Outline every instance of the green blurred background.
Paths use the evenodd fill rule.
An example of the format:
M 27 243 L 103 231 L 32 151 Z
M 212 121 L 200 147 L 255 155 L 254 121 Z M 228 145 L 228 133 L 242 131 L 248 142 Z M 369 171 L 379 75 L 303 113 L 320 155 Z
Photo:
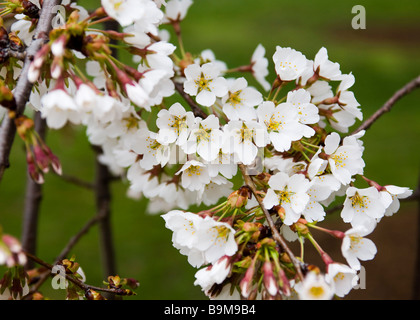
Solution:
M 357 80 L 353 88 L 366 118 L 382 105 L 395 91 L 420 74 L 420 2 L 411 0 L 389 1 L 380 0 L 354 1 L 303 0 L 298 2 L 271 0 L 196 0 L 182 25 L 186 50 L 196 54 L 210 47 L 218 59 L 226 61 L 230 68 L 247 64 L 258 43 L 265 45 L 270 63 L 276 45 L 289 46 L 304 53 L 309 59 L 313 59 L 317 51 L 324 46 L 328 49 L 330 60 L 339 62 L 343 73 L 353 72 Z M 112 218 L 119 276 L 139 279 L 141 285 L 133 299 L 205 299 L 199 287 L 193 286 L 195 269 L 188 264 L 186 257 L 181 255 L 171 246 L 171 232 L 165 229 L 162 217 L 149 215 L 145 210 L 147 201 L 134 201 L 125 196 L 127 183 L 115 182 L 113 186 Z M 420 89 L 399 101 L 390 113 L 383 116 L 369 131 L 364 138 L 366 149 L 364 157 L 366 164 L 365 175 L 381 183 L 416 188 L 420 165 Z M 384 219 L 386 228 L 379 226 L 371 238 L 376 242 L 378 249 L 377 262 L 367 262 L 367 288 L 353 293 L 349 298 L 378 299 L 409 299 L 411 295 L 411 276 L 414 271 L 413 251 L 415 247 L 416 217 L 415 203 L 404 203 L 399 213 L 393 217 Z M 71 185 L 51 174 L 46 177 L 39 228 L 38 254 L 43 260 L 52 262 L 68 241 L 95 213 L 94 195 L 90 191 Z M 0 186 L 0 223 L 6 233 L 20 237 L 26 175 L 25 158 L 21 141 L 17 140 L 11 158 L 12 166 L 7 172 Z M 47 142 L 62 161 L 64 173 L 92 181 L 94 177 L 94 156 L 82 128 L 68 127 L 58 132 L 49 132 Z M 93 227 L 72 251 L 83 268 L 89 284 L 101 285 L 103 279 L 97 227 Z M 367 30 L 352 30 L 352 6 L 363 3 L 367 13 Z M 52 298 L 63 298 L 63 293 L 50 289 L 48 283 L 41 289 L 45 295 Z M 83 0 L 82 4 L 94 8 L 101 1 Z M 325 238 L 327 248 L 333 239 Z M 271 68 L 270 81 L 275 77 Z M 341 231 L 349 227 L 341 225 Z M 335 226 L 333 216 L 330 223 Z

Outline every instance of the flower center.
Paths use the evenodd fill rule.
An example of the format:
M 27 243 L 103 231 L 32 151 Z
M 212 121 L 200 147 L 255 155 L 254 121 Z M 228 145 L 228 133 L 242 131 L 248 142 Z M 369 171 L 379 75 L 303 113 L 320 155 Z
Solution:
M 366 196 L 361 196 L 357 191 L 354 196 L 348 198 L 352 201 L 351 202 L 353 208 L 357 208 L 356 211 L 359 212 L 360 208 L 364 213 L 364 209 L 368 209 L 368 208 L 370 201 L 368 197 Z
M 199 129 L 196 133 L 197 143 L 198 144 L 202 141 L 206 142 L 210 141 L 210 137 L 211 129 L 209 130 L 205 130 L 200 123 Z
M 114 8 L 117 12 L 121 6 L 122 5 L 124 1 L 122 0 L 118 1 L 115 1 L 114 4 Z
M 336 167 L 343 168 L 347 165 L 346 164 L 345 162 L 348 158 L 349 157 L 345 154 L 348 152 L 344 151 L 343 153 L 338 154 L 334 154 L 330 156 L 331 160 L 332 158 L 334 162 Z
M 273 116 L 272 115 L 269 122 L 265 121 L 265 123 L 269 132 L 279 132 L 279 129 L 282 129 L 282 124 L 284 123 L 275 120 Z
M 149 149 L 156 150 L 160 148 L 161 146 L 161 144 L 154 139 L 148 138 L 145 140 L 150 143 L 149 144 L 147 147 Z
M 363 238 L 359 236 L 350 236 L 350 249 L 352 250 L 356 250 L 356 251 L 360 249 L 362 244 L 363 244 Z
M 297 69 L 296 65 L 292 65 L 291 62 L 283 61 L 282 61 L 279 63 L 279 67 L 282 69 L 291 69 L 297 71 Z
M 130 118 L 126 118 L 123 120 L 127 123 L 126 124 L 127 129 L 138 129 L 138 121 L 135 117 L 131 117 Z
M 229 236 L 230 231 L 227 227 L 223 226 L 215 226 L 212 228 L 215 232 L 214 231 L 215 238 L 215 242 L 220 242 L 220 244 L 223 244 L 227 242 L 228 234 Z
M 173 123 L 169 126 L 176 129 L 177 133 L 178 133 L 183 130 L 187 129 L 188 126 L 187 125 L 186 116 L 183 117 L 173 116 Z
M 281 203 L 289 203 L 291 202 L 291 198 L 295 193 L 288 190 L 287 185 L 283 191 L 275 191 L 277 195 L 280 202 Z
M 204 90 L 211 91 L 209 84 L 214 80 L 206 78 L 202 72 L 199 80 L 195 80 L 195 83 L 198 87 L 198 93 Z
M 344 280 L 345 276 L 343 273 L 340 272 L 336 274 L 334 278 L 334 281 L 338 281 L 342 280 L 340 281 Z
M 186 170 L 188 175 L 189 176 L 196 175 L 200 176 L 203 169 L 202 167 L 198 166 L 191 166 Z
M 248 128 L 247 127 L 244 123 L 242 127 L 240 130 L 240 137 L 242 142 L 248 141 L 252 141 L 253 135 L 253 130 Z
M 320 298 L 325 292 L 324 288 L 319 286 L 313 286 L 315 287 L 311 287 L 309 291 L 311 295 L 315 298 Z
M 232 93 L 230 93 L 229 98 L 227 102 L 229 103 L 234 107 L 235 107 L 242 102 L 240 95 L 242 91 L 243 90 L 239 90 L 239 91 Z

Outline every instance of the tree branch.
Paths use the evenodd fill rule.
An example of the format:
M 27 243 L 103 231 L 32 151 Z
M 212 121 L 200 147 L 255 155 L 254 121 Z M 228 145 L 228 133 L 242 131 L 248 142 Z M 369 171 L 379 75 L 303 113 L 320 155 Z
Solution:
M 99 212 L 99 213 L 86 223 L 78 233 L 72 237 L 55 260 L 54 264 L 55 264 L 62 260 L 66 258 L 70 252 L 83 236 L 88 233 L 91 228 L 104 218 L 103 212 Z M 37 292 L 44 282 L 49 278 L 51 274 L 50 272 L 45 272 L 47 273 L 42 274 L 36 283 L 31 289 L 25 299 L 30 299 L 33 295 L 33 294 Z
M 98 291 L 108 293 L 114 295 L 126 296 L 131 294 L 128 291 L 103 288 L 85 284 L 85 283 L 79 280 L 72 277 L 71 275 L 65 274 L 64 276 L 67 280 L 71 282 L 86 292 L 90 290 Z M 52 271 L 54 266 L 47 263 L 35 256 L 27 252 L 24 252 L 27 257 L 31 260 L 49 270 L 50 271 Z M 51 272 L 48 273 L 51 274 Z
M 275 240 L 289 256 L 296 270 L 298 276 L 302 281 L 304 277 L 301 270 L 300 263 L 296 258 L 284 239 L 280 234 L 270 214 L 264 205 L 258 193 L 255 185 L 252 179 L 247 173 L 247 169 L 245 165 L 239 164 L 239 168 L 244 178 L 245 184 L 249 187 L 258 203 L 265 215 L 267 221 L 272 232 L 274 240 Z
M 208 115 L 203 111 L 200 107 L 189 95 L 184 92 L 183 85 L 179 83 L 175 82 L 174 83 L 175 87 L 177 91 L 191 107 L 192 111 L 196 117 L 200 117 L 203 119 L 207 118 Z
M 58 0 L 44 0 L 39 20 L 35 32 L 34 40 L 28 48 L 24 64 L 20 76 L 13 94 L 16 101 L 16 111 L 17 115 L 22 114 L 29 99 L 33 86 L 33 84 L 29 82 L 27 75 L 28 75 L 29 67 L 35 55 L 48 39 L 48 34 L 52 27 L 53 9 L 60 1 Z M 9 117 L 5 117 L 0 128 L 0 181 L 1 181 L 5 171 L 10 165 L 9 158 L 16 132 L 16 127 L 13 119 Z
M 96 148 L 97 157 L 96 158 L 96 175 L 95 188 L 96 206 L 98 214 L 101 218 L 99 221 L 99 228 L 101 248 L 105 276 L 114 275 L 116 274 L 115 252 L 113 242 L 111 223 L 111 211 L 110 207 L 111 201 L 111 197 L 110 184 L 111 176 L 107 167 L 101 163 L 98 158 L 102 151 L 102 150 Z
M 94 188 L 94 183 L 88 182 L 90 181 L 85 181 L 74 176 L 69 175 L 62 173 L 64 174 L 58 175 L 57 175 L 58 177 L 67 182 L 75 185 L 89 190 L 93 190 Z
M 420 75 L 414 79 L 399 90 L 379 109 L 369 118 L 363 122 L 361 126 L 351 134 L 355 134 L 363 130 L 369 129 L 373 123 L 377 121 L 381 116 L 387 112 L 389 112 L 396 102 L 406 95 L 413 91 L 416 88 L 420 87 Z
M 32 254 L 36 254 L 38 223 L 40 209 L 40 205 L 42 200 L 42 185 L 37 183 L 28 175 L 27 179 L 25 197 L 25 203 L 23 220 L 22 241 L 22 246 L 24 250 Z M 46 132 L 46 125 L 45 120 L 42 119 L 40 113 L 35 113 L 35 129 L 42 140 L 45 140 Z M 24 267 L 27 269 L 33 269 L 33 263 L 29 263 Z

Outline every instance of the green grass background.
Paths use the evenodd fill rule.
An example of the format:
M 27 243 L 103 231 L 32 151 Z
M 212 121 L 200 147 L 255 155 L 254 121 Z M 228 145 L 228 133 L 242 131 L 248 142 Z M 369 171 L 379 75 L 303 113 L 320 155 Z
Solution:
M 331 61 L 339 62 L 344 73 L 354 72 L 356 82 L 353 88 L 366 118 L 382 105 L 395 91 L 420 74 L 420 2 L 409 0 L 392 1 L 386 0 L 355 1 L 303 0 L 298 2 L 271 0 L 196 0 L 182 25 L 186 50 L 195 53 L 211 47 L 218 59 L 225 60 L 230 68 L 246 64 L 259 42 L 266 47 L 270 62 L 276 45 L 289 46 L 304 53 L 308 58 L 313 59 L 317 51 L 323 46 L 327 47 Z M 134 299 L 205 299 L 200 289 L 193 285 L 195 271 L 171 244 L 171 232 L 165 229 L 163 219 L 145 212 L 146 202 L 130 200 L 125 195 L 127 184 L 116 181 L 113 186 L 112 219 L 119 276 L 137 278 L 141 284 Z M 366 164 L 365 175 L 383 184 L 392 184 L 415 188 L 418 179 L 420 163 L 420 89 L 400 101 L 390 113 L 385 115 L 369 130 L 364 139 L 366 149 L 364 157 Z M 50 174 L 46 178 L 39 228 L 38 254 L 43 260 L 52 262 L 68 241 L 95 213 L 94 197 L 91 192 L 71 185 Z M 26 175 L 25 159 L 22 142 L 17 139 L 11 157 L 11 166 L 0 185 L 0 222 L 5 232 L 20 237 Z M 67 128 L 58 132 L 49 132 L 48 142 L 54 151 L 61 159 L 65 173 L 92 180 L 94 176 L 94 158 L 83 128 Z M 95 226 L 79 243 L 72 252 L 84 269 L 89 284 L 101 285 L 103 278 L 97 228 Z M 352 6 L 363 3 L 367 13 L 367 30 L 352 30 Z M 63 293 L 50 289 L 48 284 L 41 290 L 50 298 L 61 298 Z M 82 0 L 82 4 L 92 8 L 100 2 Z M 412 208 L 413 204 L 405 204 L 402 211 Z M 274 78 L 272 70 L 270 79 Z

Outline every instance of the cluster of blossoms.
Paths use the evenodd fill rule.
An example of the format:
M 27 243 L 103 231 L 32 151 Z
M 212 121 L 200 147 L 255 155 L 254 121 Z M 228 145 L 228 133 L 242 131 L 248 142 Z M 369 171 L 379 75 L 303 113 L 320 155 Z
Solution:
M 89 142 L 103 150 L 99 160 L 114 174 L 129 181 L 128 196 L 136 198 L 143 196 L 149 199 L 149 213 L 162 213 L 167 227 L 173 231 L 173 244 L 198 271 L 195 284 L 201 286 L 207 297 L 223 299 L 330 299 L 335 295 L 343 298 L 356 283 L 361 261 L 372 259 L 377 251 L 373 242 L 366 238 L 384 216 L 392 216 L 399 209 L 399 200 L 412 194 L 408 188 L 379 184 L 363 175 L 364 170 L 362 132 L 349 135 L 349 128 L 362 118 L 360 107 L 351 89 L 355 81 L 354 75 L 341 73 L 340 64 L 330 61 L 326 48 L 321 48 L 312 61 L 296 50 L 278 46 L 272 58 L 276 76 L 272 84 L 268 83 L 269 65 L 263 45 L 258 45 L 248 65 L 230 69 L 208 49 L 196 55 L 186 52 L 183 46 L 180 26 L 193 0 L 101 0 L 102 7 L 91 13 L 68 1 L 62 1 L 70 18 L 49 32 L 49 40 L 36 55 L 30 67 L 28 78 L 34 85 L 28 106 L 41 113 L 49 128 L 58 130 L 68 124 L 85 126 Z M 33 10 L 15 10 L 29 1 L 10 1 L 8 12 L 19 13 L 7 37 L 23 47 L 30 44 L 40 5 L 31 0 Z M 276 231 L 289 242 L 306 239 L 320 252 L 326 270 L 304 263 L 304 257 L 292 257 L 276 239 Z M 327 232 L 342 242 L 342 253 L 348 264 L 336 263 L 313 238 L 311 228 Z M 345 232 L 321 228 L 317 224 L 326 218 L 326 209 L 340 196 L 345 196 L 341 217 L 351 227 Z M 10 87 L 15 83 L 22 65 L 17 57 L 5 57 L 0 75 Z M 123 31 L 94 28 L 95 24 L 112 19 L 119 23 Z M 125 64 L 113 56 L 113 48 L 128 52 L 134 59 Z M 44 146 L 43 150 L 50 155 L 40 169 L 51 166 L 61 172 L 58 161 Z M 169 42 L 169 33 L 160 26 L 173 25 L 179 48 Z M 192 205 L 203 205 L 208 208 L 197 213 L 188 212 Z M 239 173 L 252 182 L 244 185 Z M 169 104 L 171 97 L 183 98 Z M 259 89 L 251 85 L 254 80 Z

